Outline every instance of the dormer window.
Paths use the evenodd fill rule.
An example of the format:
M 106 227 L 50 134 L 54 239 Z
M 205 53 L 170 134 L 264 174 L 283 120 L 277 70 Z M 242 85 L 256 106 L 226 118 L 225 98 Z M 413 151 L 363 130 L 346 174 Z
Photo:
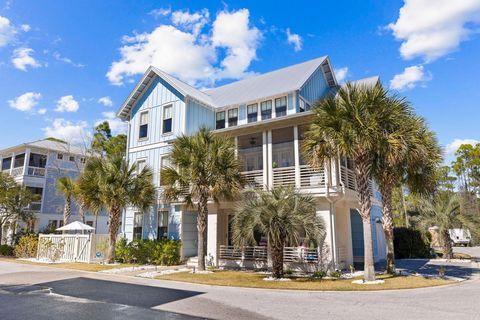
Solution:
M 275 113 L 276 117 L 286 116 L 287 106 L 287 100 L 285 95 L 284 97 L 276 98 L 275 101 Z
M 225 128 L 225 111 L 221 111 L 223 112 L 217 112 L 216 115 L 216 129 L 221 129 Z
M 247 106 L 247 113 L 248 123 L 256 122 L 258 118 L 258 105 L 256 104 L 252 104 Z
M 236 126 L 238 123 L 238 108 L 234 108 L 236 109 L 232 109 L 228 110 L 228 123 L 229 127 Z
M 261 103 L 261 116 L 262 120 L 272 119 L 272 101 L 270 100 L 262 102 Z
M 171 133 L 172 131 L 172 109 L 173 109 L 172 105 L 168 105 L 163 108 L 163 134 Z
M 63 160 L 63 154 L 62 153 L 58 153 L 57 155 L 57 159 L 59 160 Z
M 147 138 L 148 132 L 148 111 L 146 112 L 141 112 L 140 115 L 139 134 L 139 139 L 142 139 Z

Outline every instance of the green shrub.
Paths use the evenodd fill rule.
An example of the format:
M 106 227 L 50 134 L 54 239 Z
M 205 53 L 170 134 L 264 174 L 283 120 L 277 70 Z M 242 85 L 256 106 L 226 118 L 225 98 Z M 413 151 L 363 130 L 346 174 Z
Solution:
M 329 276 L 335 278 L 340 278 L 342 274 L 341 271 L 337 270 L 331 272 L 330 271 Z
M 420 231 L 410 228 L 401 227 L 394 229 L 394 240 L 395 258 L 399 259 L 412 258 L 431 258 L 429 243 L 428 238 L 423 237 Z
M 176 265 L 180 263 L 180 252 L 181 242 L 177 240 L 161 240 L 157 241 L 149 240 L 134 240 L 129 243 L 127 243 L 126 239 L 122 239 L 116 243 L 116 258 L 119 262 L 126 263 L 130 263 L 135 262 L 141 264 L 170 265 Z
M 18 244 L 15 246 L 14 250 L 14 254 L 16 257 L 23 258 L 31 258 L 36 257 L 37 253 L 38 243 L 38 238 L 36 235 L 30 234 L 29 235 L 25 235 L 20 238 Z
M 313 271 L 312 278 L 321 279 L 328 275 L 327 274 L 325 271 L 315 271 L 314 273 Z
M 5 245 L 0 245 L 0 256 L 13 256 L 14 250 L 15 249 L 11 246 L 4 244 Z

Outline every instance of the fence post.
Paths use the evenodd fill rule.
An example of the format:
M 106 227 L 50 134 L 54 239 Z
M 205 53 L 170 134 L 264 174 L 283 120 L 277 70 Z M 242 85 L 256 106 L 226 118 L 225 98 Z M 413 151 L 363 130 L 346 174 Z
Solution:
M 78 235 L 75 235 L 74 242 L 74 253 L 73 258 L 75 263 L 77 260 L 78 250 L 78 246 L 79 242 L 78 239 Z

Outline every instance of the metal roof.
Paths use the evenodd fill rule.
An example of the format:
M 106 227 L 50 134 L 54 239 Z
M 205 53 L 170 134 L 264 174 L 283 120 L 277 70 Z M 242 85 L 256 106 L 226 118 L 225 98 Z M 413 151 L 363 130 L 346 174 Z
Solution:
M 322 64 L 328 58 L 325 56 L 287 67 L 232 83 L 205 91 L 215 102 L 217 106 L 229 106 L 247 102 L 253 101 L 272 96 L 293 91 L 300 89 L 303 85 L 310 77 Z
M 23 148 L 35 148 L 47 150 L 58 151 L 70 154 L 82 155 L 86 153 L 85 150 L 79 147 L 70 145 L 70 144 L 52 140 L 48 139 L 44 139 L 31 142 L 25 143 L 4 149 L 0 151 L 0 155 L 9 155 L 8 151 Z
M 174 77 L 153 66 L 149 67 L 142 78 L 138 83 L 119 110 L 117 116 L 126 121 L 131 110 L 155 76 L 159 76 L 182 94 L 185 98 L 189 98 L 197 101 L 211 108 L 216 108 L 240 104 L 276 95 L 299 90 L 317 69 L 322 68 L 328 82 L 331 87 L 337 86 L 327 55 L 318 58 L 263 74 L 253 76 L 249 78 L 208 90 L 201 91 Z

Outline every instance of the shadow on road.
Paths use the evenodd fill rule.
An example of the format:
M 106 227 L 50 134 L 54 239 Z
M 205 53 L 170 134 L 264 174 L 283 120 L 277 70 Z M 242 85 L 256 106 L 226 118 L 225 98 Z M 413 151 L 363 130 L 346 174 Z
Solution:
M 203 294 L 202 292 L 182 290 L 131 284 L 79 277 L 75 278 L 37 284 L 37 287 L 46 287 L 51 288 L 52 292 L 61 295 L 87 299 L 91 300 L 132 306 L 146 308 L 151 308 L 155 306 L 188 298 Z
M 443 266 L 445 270 L 445 275 L 460 278 L 467 279 L 471 279 L 475 274 L 480 271 L 476 268 L 472 267 L 470 263 L 449 262 L 443 261 L 439 261 L 424 259 L 396 259 L 396 265 L 397 269 L 429 275 L 438 275 L 440 267 Z

